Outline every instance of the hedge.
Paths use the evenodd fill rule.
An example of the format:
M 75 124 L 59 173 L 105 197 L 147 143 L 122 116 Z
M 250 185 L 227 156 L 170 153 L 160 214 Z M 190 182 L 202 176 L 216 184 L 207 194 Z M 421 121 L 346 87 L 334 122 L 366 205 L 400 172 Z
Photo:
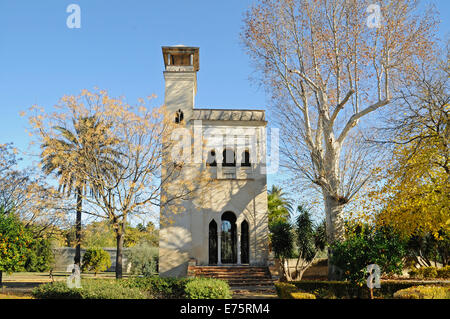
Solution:
M 284 299 L 316 299 L 316 296 L 313 294 L 300 291 L 299 290 L 295 285 L 287 283 L 283 283 L 277 282 L 279 283 L 275 283 L 276 291 L 279 298 Z
M 138 288 L 146 292 L 154 298 L 159 299 L 227 299 L 231 297 L 231 293 L 227 282 L 222 280 L 205 278 L 163 278 L 155 276 L 156 277 L 139 277 L 121 281 L 122 286 Z
M 230 289 L 226 281 L 210 278 L 197 278 L 199 279 L 192 280 L 187 283 L 185 289 L 185 297 L 188 299 L 231 299 L 231 295 Z
M 449 279 L 450 277 L 450 266 L 446 266 L 442 268 L 430 267 L 423 267 L 418 269 L 414 269 L 409 272 L 410 277 L 414 278 L 425 279 L 432 279 L 436 278 L 445 279 Z
M 328 299 L 333 298 L 369 298 L 369 289 L 365 286 L 361 287 L 357 287 L 346 281 L 301 281 L 290 283 L 298 289 L 302 291 L 315 294 L 319 299 L 326 298 Z M 430 283 L 413 281 L 382 281 L 380 289 L 374 289 L 374 293 L 375 297 L 392 298 L 395 292 L 399 290 L 408 288 L 415 286 L 429 285 Z
M 231 298 L 231 293 L 228 285 L 225 281 L 217 279 L 201 278 L 162 278 L 161 277 L 134 278 L 118 280 L 82 279 L 81 284 L 82 288 L 68 288 L 66 281 L 55 282 L 41 285 L 33 290 L 32 294 L 35 298 L 42 299 L 144 299 L 148 298 L 161 299 L 227 299 Z
M 399 299 L 450 299 L 450 286 L 439 286 L 432 285 L 428 286 L 416 286 L 405 289 L 400 290 L 394 293 L 394 298 Z
M 114 280 L 95 280 L 82 280 L 81 283 L 82 288 L 68 288 L 66 281 L 53 282 L 41 285 L 33 289 L 32 293 L 35 298 L 42 299 L 145 299 L 149 296 L 137 288 L 127 287 L 120 285 Z
M 128 287 L 137 288 L 148 293 L 152 298 L 157 299 L 181 299 L 185 298 L 185 292 L 186 284 L 195 279 L 191 278 L 163 278 L 156 276 L 152 277 L 142 277 L 132 278 L 125 280 L 120 281 L 122 286 Z

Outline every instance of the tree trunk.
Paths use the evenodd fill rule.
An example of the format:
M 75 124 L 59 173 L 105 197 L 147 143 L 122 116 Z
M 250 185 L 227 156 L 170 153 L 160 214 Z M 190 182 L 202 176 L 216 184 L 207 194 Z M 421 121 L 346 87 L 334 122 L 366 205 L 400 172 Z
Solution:
M 77 194 L 76 215 L 76 250 L 75 254 L 74 263 L 81 267 L 81 233 L 82 229 L 81 225 L 82 211 L 82 191 L 80 187 L 78 187 L 77 190 Z
M 117 250 L 116 257 L 116 279 L 121 279 L 123 275 L 123 270 L 122 272 L 123 264 L 123 260 L 122 256 L 123 254 L 124 234 L 124 225 L 120 225 L 117 230 L 116 233 Z
M 2 271 L 0 271 L 0 288 L 3 287 L 2 276 Z
M 339 200 L 334 196 L 330 195 L 326 195 L 325 198 L 326 225 L 328 243 L 331 244 L 336 241 L 340 241 L 344 239 L 344 234 L 345 230 L 342 215 L 343 204 L 339 203 Z M 329 247 L 328 252 L 328 280 L 340 280 L 341 278 L 340 270 L 330 262 L 333 252 Z

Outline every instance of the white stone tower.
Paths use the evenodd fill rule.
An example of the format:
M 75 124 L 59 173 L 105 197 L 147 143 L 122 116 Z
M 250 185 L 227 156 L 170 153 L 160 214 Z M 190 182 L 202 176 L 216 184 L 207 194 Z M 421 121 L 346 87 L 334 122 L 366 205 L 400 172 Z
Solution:
M 162 48 L 165 67 L 164 75 L 165 83 L 165 103 L 169 116 L 182 127 L 192 131 L 194 127 L 200 127 L 203 145 L 201 162 L 193 162 L 183 167 L 183 176 L 193 176 L 197 174 L 205 174 L 211 178 L 208 185 L 199 189 L 189 200 L 184 200 L 179 206 L 176 214 L 172 215 L 170 209 L 166 208 L 161 209 L 161 220 L 171 214 L 172 223 L 161 224 L 159 268 L 160 276 L 186 277 L 189 262 L 199 265 L 212 265 L 216 266 L 231 265 L 266 266 L 268 256 L 267 181 L 265 169 L 266 155 L 266 129 L 265 112 L 261 110 L 195 109 L 194 104 L 197 88 L 197 72 L 199 68 L 199 48 L 193 47 L 175 46 Z

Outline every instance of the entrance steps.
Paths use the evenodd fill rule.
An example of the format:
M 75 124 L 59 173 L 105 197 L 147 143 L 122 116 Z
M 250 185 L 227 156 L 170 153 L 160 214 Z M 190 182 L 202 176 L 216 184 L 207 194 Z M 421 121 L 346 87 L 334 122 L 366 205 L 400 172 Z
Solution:
M 221 279 L 227 281 L 232 291 L 243 291 L 241 290 L 249 291 L 268 292 L 272 292 L 275 290 L 274 286 L 274 282 L 269 271 L 268 267 L 250 266 L 228 266 L 190 266 L 188 271 L 190 276 L 199 277 L 203 277 Z

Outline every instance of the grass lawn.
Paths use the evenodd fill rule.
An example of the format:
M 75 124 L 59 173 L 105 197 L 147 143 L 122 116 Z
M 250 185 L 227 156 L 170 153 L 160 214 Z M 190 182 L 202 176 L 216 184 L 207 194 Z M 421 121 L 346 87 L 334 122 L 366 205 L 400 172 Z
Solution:
M 10 274 L 3 273 L 3 288 L 0 288 L 0 299 L 31 299 L 31 293 L 32 289 L 44 283 L 52 282 L 48 272 L 43 273 L 29 272 L 19 272 Z M 96 277 L 93 273 L 82 273 L 81 278 L 114 279 L 115 277 L 115 272 L 104 272 L 102 273 L 98 273 Z M 67 276 L 71 275 L 67 272 L 53 272 L 53 281 L 62 281 L 67 280 Z

